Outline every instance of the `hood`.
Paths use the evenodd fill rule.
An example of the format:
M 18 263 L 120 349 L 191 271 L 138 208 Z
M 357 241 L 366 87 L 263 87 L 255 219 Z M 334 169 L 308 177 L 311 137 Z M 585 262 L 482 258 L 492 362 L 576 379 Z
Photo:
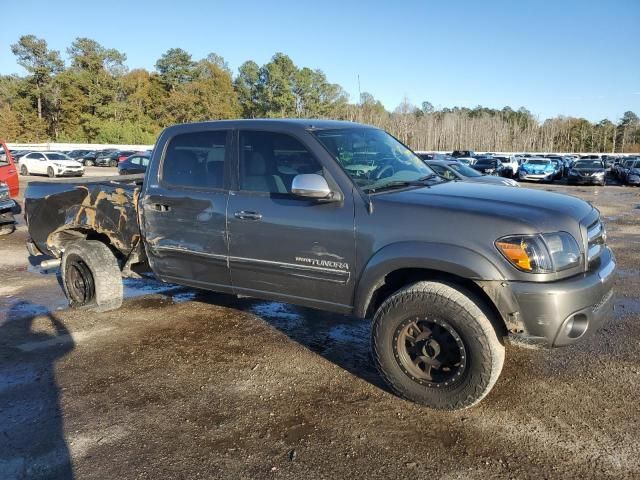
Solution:
M 501 186 L 520 186 L 516 181 L 501 177 L 485 175 L 486 176 L 474 177 L 466 177 L 465 180 L 471 182 L 489 184 Z
M 484 217 L 484 226 L 491 229 L 499 236 L 503 227 L 508 234 L 568 231 L 578 239 L 580 238 L 578 223 L 590 214 L 595 209 L 587 202 L 572 196 L 525 188 L 509 188 L 474 182 L 447 182 L 429 187 L 380 194 L 375 200 L 396 202 L 433 209 L 446 216 L 461 222 L 474 222 L 479 225 L 478 220 Z
M 68 159 L 70 160 L 49 160 L 51 163 L 58 164 L 71 167 L 78 167 L 83 165 L 79 162 L 74 160 Z

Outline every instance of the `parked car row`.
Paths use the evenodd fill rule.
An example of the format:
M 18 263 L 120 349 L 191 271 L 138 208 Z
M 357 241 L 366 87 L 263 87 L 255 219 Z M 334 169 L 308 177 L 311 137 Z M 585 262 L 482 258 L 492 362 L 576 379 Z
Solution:
M 104 150 L 72 150 L 67 152 L 59 151 L 39 151 L 17 150 L 11 153 L 21 175 L 25 176 L 35 174 L 47 175 L 51 178 L 65 176 L 83 176 L 85 166 L 103 166 L 116 167 L 123 166 L 119 173 L 143 173 L 149 161 L 143 162 L 141 158 L 149 156 L 150 151 L 138 152 L 130 150 L 106 149 Z M 133 157 L 133 161 L 126 164 L 126 160 Z
M 632 185 L 640 185 L 640 156 L 638 157 L 632 157 L 624 159 L 621 161 L 614 163 L 611 169 L 611 175 L 623 184 Z
M 605 185 L 608 177 L 612 177 L 621 183 L 631 185 L 640 185 L 640 156 L 629 156 L 598 154 L 581 155 L 573 154 L 537 154 L 525 153 L 509 155 L 502 155 L 490 153 L 478 154 L 471 150 L 454 150 L 451 154 L 435 153 L 419 153 L 420 157 L 429 162 L 434 161 L 454 161 L 476 170 L 482 174 L 507 177 L 523 181 L 552 182 L 566 178 L 567 184 L 582 184 Z
M 99 166 L 116 167 L 124 160 L 132 155 L 142 153 L 135 150 L 122 150 L 114 148 L 109 148 L 100 150 L 78 149 L 66 151 L 66 150 L 51 152 L 39 152 L 42 153 L 50 153 L 63 154 L 70 159 L 79 163 L 83 166 Z M 19 162 L 21 158 L 36 152 L 32 150 L 14 150 L 11 152 L 15 161 Z

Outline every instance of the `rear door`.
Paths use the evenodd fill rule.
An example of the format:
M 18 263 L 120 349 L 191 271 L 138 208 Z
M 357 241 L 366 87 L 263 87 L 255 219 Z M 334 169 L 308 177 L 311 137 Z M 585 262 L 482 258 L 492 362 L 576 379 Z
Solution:
M 149 261 L 154 272 L 163 280 L 231 293 L 231 283 L 229 274 L 226 217 L 228 193 L 226 182 L 228 161 L 231 155 L 229 145 L 230 131 L 226 129 L 207 129 L 176 134 L 168 140 L 159 167 L 157 179 L 147 178 L 147 184 L 140 202 L 142 232 Z
M 292 179 L 298 174 L 318 173 L 324 176 L 332 188 L 338 189 L 327 171 L 303 139 L 285 133 L 254 130 L 239 130 L 238 135 L 238 188 L 229 195 L 228 222 L 230 242 L 229 259 L 234 292 L 238 294 L 275 299 L 311 306 L 327 307 L 333 310 L 347 310 L 352 301 L 354 279 L 351 272 L 355 264 L 354 209 L 351 191 L 342 191 L 344 201 L 334 203 L 324 203 L 295 196 L 291 192 Z
M 28 169 L 29 173 L 41 174 L 46 173 L 46 160 L 43 154 L 39 152 L 33 152 L 26 155 L 23 159 Z

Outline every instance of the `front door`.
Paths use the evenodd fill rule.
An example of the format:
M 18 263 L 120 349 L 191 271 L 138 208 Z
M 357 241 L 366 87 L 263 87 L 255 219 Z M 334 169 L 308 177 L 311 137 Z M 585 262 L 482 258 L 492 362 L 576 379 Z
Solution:
M 278 299 L 289 302 L 346 311 L 351 304 L 354 287 L 353 269 L 355 260 L 354 209 L 351 192 L 343 192 L 344 200 L 338 203 L 323 203 L 291 195 L 291 182 L 296 174 L 315 173 L 329 175 L 301 140 L 287 134 L 273 132 L 244 130 L 239 132 L 238 149 L 238 190 L 231 192 L 228 205 L 229 259 L 233 286 L 236 294 Z
M 148 184 L 140 204 L 145 245 L 150 264 L 154 271 L 162 280 L 225 292 L 231 292 L 231 284 L 227 260 L 228 251 L 227 242 L 226 215 L 228 192 L 225 181 L 229 155 L 229 130 L 206 130 L 179 134 L 170 139 L 161 160 L 157 179 L 147 178 Z

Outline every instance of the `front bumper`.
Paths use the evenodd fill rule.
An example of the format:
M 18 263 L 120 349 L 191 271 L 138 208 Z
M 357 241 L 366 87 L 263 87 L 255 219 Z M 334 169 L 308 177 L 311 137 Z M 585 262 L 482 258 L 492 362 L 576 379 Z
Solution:
M 627 184 L 630 185 L 640 185 L 640 177 L 635 175 L 631 176 L 630 175 L 627 179 Z
M 59 169 L 55 172 L 57 176 L 82 176 L 84 173 L 84 169 Z
M 597 177 L 595 176 L 580 176 L 578 177 L 569 175 L 568 179 L 568 183 L 577 184 L 594 185 L 598 184 L 602 184 L 606 179 L 602 176 Z
M 526 173 L 521 171 L 519 174 L 519 178 L 520 180 L 529 181 L 552 181 L 554 177 L 554 173 L 548 174 L 532 174 Z
M 15 201 L 10 199 L 8 200 L 4 200 L 0 201 L 0 225 L 11 224 L 15 224 L 14 212 L 15 212 L 17 205 Z
M 616 267 L 615 258 L 612 252 L 608 248 L 601 254 L 599 268 L 570 278 L 554 282 L 501 282 L 497 285 L 479 282 L 481 286 L 490 296 L 505 320 L 508 331 L 508 338 L 515 344 L 542 345 L 558 347 L 573 344 L 593 333 L 603 325 L 612 314 L 614 295 L 613 288 Z

